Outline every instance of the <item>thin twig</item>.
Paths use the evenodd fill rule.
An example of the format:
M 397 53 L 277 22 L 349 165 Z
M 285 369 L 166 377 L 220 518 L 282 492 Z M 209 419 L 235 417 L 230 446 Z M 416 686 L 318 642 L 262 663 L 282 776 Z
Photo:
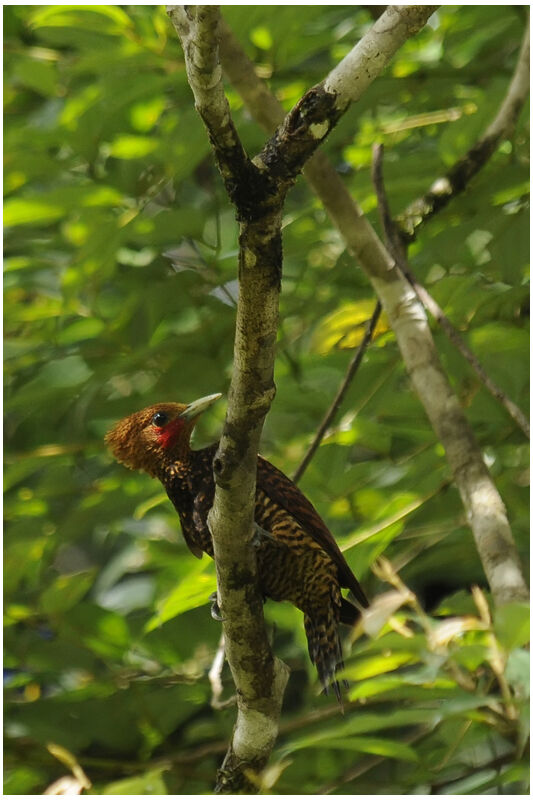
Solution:
M 421 302 L 441 327 L 449 339 L 457 348 L 471 366 L 487 389 L 504 407 L 511 417 L 522 430 L 529 440 L 530 437 L 530 424 L 521 410 L 489 376 L 475 355 L 445 314 L 443 310 L 426 289 L 420 283 L 409 268 L 406 256 L 406 246 L 395 222 L 392 218 L 384 185 L 382 164 L 383 160 L 383 145 L 375 145 L 373 149 L 372 176 L 378 201 L 380 218 L 389 251 L 394 258 L 397 266 L 403 274 L 417 294 Z
M 447 173 L 435 180 L 427 192 L 410 204 L 395 220 L 403 240 L 409 242 L 415 239 L 418 228 L 430 219 L 466 188 L 473 178 L 489 160 L 502 140 L 511 133 L 515 126 L 529 92 L 529 59 L 530 49 L 528 20 L 525 30 L 520 52 L 513 75 L 504 98 L 493 120 L 482 135 L 463 157 L 456 161 Z
M 232 695 L 229 699 L 221 700 L 223 690 L 223 686 L 221 677 L 225 659 L 225 646 L 224 633 L 222 633 L 220 638 L 218 647 L 210 669 L 208 675 L 209 681 L 211 685 L 212 692 L 211 705 L 214 710 L 222 710 L 236 704 L 236 695 Z
M 333 401 L 326 413 L 305 456 L 293 475 L 293 482 L 298 483 L 318 448 L 327 430 L 338 411 L 352 381 L 359 368 L 367 348 L 372 339 L 381 311 L 381 304 L 378 300 L 372 315 L 368 322 L 364 336 L 357 350 L 350 363 Z

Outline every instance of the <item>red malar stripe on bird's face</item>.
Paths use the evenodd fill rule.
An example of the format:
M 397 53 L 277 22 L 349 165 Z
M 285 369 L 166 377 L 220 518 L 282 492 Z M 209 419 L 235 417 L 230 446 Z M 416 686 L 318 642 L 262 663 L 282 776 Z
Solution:
M 160 429 L 158 433 L 158 439 L 162 448 L 167 449 L 173 448 L 180 436 L 184 426 L 184 419 L 176 418 Z

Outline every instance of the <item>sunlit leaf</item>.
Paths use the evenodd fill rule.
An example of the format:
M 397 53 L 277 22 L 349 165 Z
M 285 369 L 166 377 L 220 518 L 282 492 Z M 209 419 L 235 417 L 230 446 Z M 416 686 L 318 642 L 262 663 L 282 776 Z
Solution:
M 325 354 L 334 349 L 353 349 L 359 345 L 364 336 L 367 324 L 371 317 L 375 306 L 375 300 L 361 300 L 356 303 L 343 303 L 342 307 L 323 319 L 315 331 L 313 337 L 313 346 L 317 353 Z M 374 339 L 389 329 L 385 314 L 382 312 L 374 333 Z
M 344 672 L 349 679 L 356 680 L 362 680 L 377 675 L 392 671 L 403 665 L 412 663 L 417 660 L 412 652 L 399 652 L 385 653 L 381 655 L 359 660 L 354 664 L 347 668 Z
M 271 48 L 273 44 L 272 37 L 268 28 L 262 26 L 253 29 L 250 33 L 250 38 L 254 45 L 259 48 L 263 50 L 267 50 Z
M 212 569 L 212 564 L 205 557 L 190 572 L 165 599 L 157 604 L 157 612 L 148 622 L 145 627 L 145 631 L 148 632 L 158 627 L 167 621 L 183 613 L 206 603 L 212 591 L 216 589 L 216 579 Z
M 5 203 L 4 208 L 4 225 L 11 226 L 29 224 L 50 223 L 62 217 L 65 209 L 60 205 L 34 199 L 12 198 Z
M 150 131 L 157 122 L 166 105 L 166 100 L 164 96 L 157 96 L 148 100 L 137 103 L 131 108 L 130 115 L 133 127 L 137 130 L 143 133 Z
M 106 5 L 92 6 L 74 6 L 64 5 L 62 6 L 48 6 L 33 12 L 30 18 L 30 24 L 35 28 L 50 26 L 59 27 L 70 27 L 75 28 L 80 27 L 107 33 L 120 34 L 132 26 L 131 18 L 119 7 Z
M 127 135 L 122 135 L 114 140 L 110 145 L 110 155 L 116 158 L 125 159 L 134 159 L 141 158 L 152 152 L 158 147 L 158 143 L 156 139 L 141 136 Z
M 415 750 L 408 745 L 401 742 L 371 737 L 354 736 L 349 738 L 336 738 L 323 741 L 320 746 L 334 749 L 373 754 L 413 762 L 418 760 Z

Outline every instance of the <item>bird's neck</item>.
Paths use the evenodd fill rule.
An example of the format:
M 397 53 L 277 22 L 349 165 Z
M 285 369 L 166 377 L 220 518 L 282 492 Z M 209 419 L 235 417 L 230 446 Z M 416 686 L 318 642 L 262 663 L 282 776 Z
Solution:
M 198 479 L 203 482 L 206 478 L 213 480 L 212 462 L 220 443 L 216 442 L 206 447 L 198 450 L 193 450 L 189 445 L 186 450 L 175 450 L 160 461 L 160 467 L 156 475 L 166 487 L 169 483 L 174 484 L 177 480 L 188 492 Z
M 171 472 L 176 468 L 185 473 L 190 465 L 192 450 L 190 444 L 190 439 L 193 425 L 183 430 L 178 438 L 172 441 L 169 441 L 167 446 L 162 445 L 159 449 L 155 476 L 162 480 Z

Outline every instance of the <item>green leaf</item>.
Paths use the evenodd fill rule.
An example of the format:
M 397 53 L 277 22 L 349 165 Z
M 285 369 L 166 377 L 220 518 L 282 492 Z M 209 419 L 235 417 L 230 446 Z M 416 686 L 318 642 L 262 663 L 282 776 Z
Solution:
M 494 617 L 494 629 L 499 642 L 508 651 L 527 644 L 530 640 L 530 614 L 529 605 L 524 603 L 509 603 L 496 609 Z
M 319 352 L 325 354 L 336 348 L 347 348 L 352 349 L 357 347 L 363 339 L 368 321 L 372 315 L 376 302 L 372 299 L 363 299 L 356 302 L 343 302 L 340 308 L 321 320 L 313 336 L 313 347 Z M 388 322 L 386 316 L 382 313 L 376 327 L 374 338 L 388 330 Z
M 417 709 L 397 710 L 387 714 L 376 714 L 360 712 L 343 722 L 334 725 L 324 726 L 320 731 L 303 737 L 297 738 L 283 746 L 282 751 L 284 753 L 309 747 L 322 746 L 328 741 L 348 737 L 356 736 L 365 733 L 393 728 L 401 728 L 412 725 L 419 725 L 423 724 L 431 726 L 435 725 L 441 718 L 440 711 L 418 708 Z
M 522 700 L 528 699 L 530 695 L 530 654 L 527 650 L 521 649 L 516 649 L 509 653 L 505 670 L 505 676 L 507 680 L 512 687 L 516 696 Z
M 216 578 L 213 572 L 213 564 L 205 557 L 196 567 L 192 567 L 189 573 L 163 601 L 159 603 L 157 613 L 146 623 L 145 628 L 146 633 L 158 627 L 168 620 L 206 603 L 211 592 L 216 589 Z
M 110 155 L 116 158 L 123 159 L 135 159 L 144 157 L 154 151 L 159 145 L 157 139 L 144 136 L 122 135 L 113 140 L 110 145 Z
M 15 71 L 17 78 L 25 85 L 39 93 L 45 96 L 54 96 L 57 91 L 57 69 L 55 64 L 47 62 L 41 59 L 20 59 L 17 64 Z
M 44 200 L 41 201 L 36 198 L 10 198 L 4 205 L 4 225 L 9 226 L 13 226 L 30 224 L 51 223 L 62 217 L 64 213 L 64 206 L 58 203 L 53 204 Z
M 162 776 L 165 769 L 156 769 L 134 777 L 112 782 L 102 789 L 102 795 L 166 795 L 168 791 Z
M 353 751 L 393 758 L 405 761 L 414 762 L 418 761 L 418 757 L 414 749 L 408 745 L 401 742 L 371 737 L 359 737 L 356 736 L 348 738 L 334 738 L 323 741 L 318 746 L 333 749 Z
M 385 676 L 374 678 L 367 680 L 362 680 L 356 685 L 350 688 L 349 693 L 350 700 L 373 697 L 385 692 L 398 688 L 404 685 L 404 678 L 400 676 L 385 675 Z M 346 675 L 350 668 L 342 673 Z
M 72 355 L 60 360 L 53 360 L 43 366 L 38 375 L 32 383 L 32 390 L 40 388 L 45 389 L 69 389 L 80 385 L 84 383 L 90 378 L 93 373 L 81 356 L 77 355 Z
M 352 680 L 361 680 L 395 670 L 400 666 L 413 663 L 419 659 L 411 652 L 405 652 L 397 651 L 395 652 L 385 653 L 368 658 L 360 659 L 355 663 L 343 671 L 343 675 Z
M 4 793 L 11 795 L 37 794 L 42 788 L 46 786 L 47 777 L 45 771 L 29 765 L 23 765 L 14 769 L 6 768 L 4 775 Z
M 58 343 L 62 345 L 69 345 L 81 341 L 97 337 L 105 328 L 105 324 L 100 320 L 96 318 L 84 318 L 76 321 L 61 330 L 57 336 Z
M 259 48 L 263 50 L 268 50 L 272 47 L 273 43 L 272 37 L 270 31 L 265 26 L 261 26 L 253 29 L 250 33 L 250 38 L 254 45 Z
M 103 185 L 97 186 L 71 186 L 49 192 L 13 198 L 6 201 L 4 208 L 4 222 L 5 226 L 34 225 L 48 225 L 69 214 L 76 208 L 83 207 L 87 208 L 108 207 L 120 204 L 123 198 L 121 193 L 112 187 Z
M 166 107 L 166 101 L 165 96 L 161 95 L 150 98 L 145 101 L 141 101 L 137 103 L 131 108 L 130 117 L 133 127 L 137 130 L 143 133 L 151 130 L 157 122 Z
M 118 35 L 123 34 L 125 30 L 132 27 L 132 22 L 129 16 L 119 7 L 106 5 L 88 6 L 62 5 L 64 6 L 50 6 L 42 8 L 32 14 L 29 21 L 31 26 L 35 28 L 48 27 L 61 27 L 82 28 L 99 32 Z
M 469 338 L 472 349 L 477 353 L 482 354 L 495 354 L 503 353 L 509 355 L 512 351 L 523 352 L 529 347 L 529 338 L 526 330 L 510 325 L 497 322 L 493 322 L 485 325 L 472 331 Z
M 145 608 L 150 608 L 154 593 L 154 580 L 149 576 L 138 576 L 125 579 L 105 591 L 98 593 L 98 601 L 104 608 L 112 610 L 122 614 L 130 614 L 134 609 Z
M 72 607 L 82 599 L 92 585 L 94 581 L 95 570 L 91 570 L 85 573 L 78 573 L 70 575 L 59 575 L 52 584 L 44 590 L 41 596 L 41 603 L 44 613 L 52 615 L 60 614 Z
M 79 641 L 99 656 L 106 658 L 120 658 L 130 643 L 130 631 L 124 618 L 118 614 L 105 610 L 85 600 L 69 609 L 62 620 L 63 627 L 75 641 Z

